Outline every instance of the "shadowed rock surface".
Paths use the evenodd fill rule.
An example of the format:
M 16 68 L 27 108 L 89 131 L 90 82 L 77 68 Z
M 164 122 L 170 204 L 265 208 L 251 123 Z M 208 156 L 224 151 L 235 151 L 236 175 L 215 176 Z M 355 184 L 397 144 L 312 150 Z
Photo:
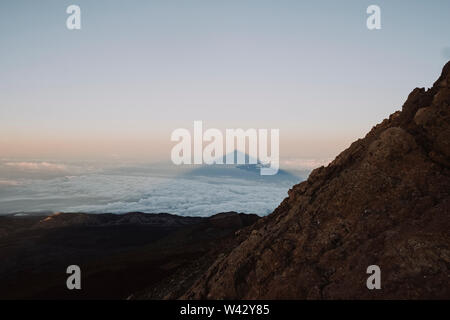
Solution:
M 194 299 L 369 299 L 401 299 L 450 298 L 450 196 L 450 61 L 432 88 L 428 90 L 416 88 L 410 94 L 401 111 L 393 114 L 375 127 L 362 139 L 355 142 L 329 165 L 313 171 L 307 181 L 294 186 L 288 196 L 272 214 L 261 219 L 246 232 L 246 238 L 230 252 L 219 257 L 212 265 L 181 298 Z M 369 265 L 378 265 L 381 269 L 382 290 L 368 290 L 366 286 L 366 270 Z
M 121 215 L 109 214 L 61 213 L 46 216 L 0 216 L 0 299 L 125 299 L 134 293 L 146 289 L 150 290 L 180 270 L 206 271 L 207 268 L 224 249 L 224 244 L 232 242 L 236 231 L 255 222 L 259 216 L 229 212 L 215 215 L 209 218 L 187 217 L 165 214 L 130 213 Z M 67 268 L 71 264 L 79 265 L 81 269 L 82 289 L 70 291 L 66 288 Z M 178 284 L 179 289 L 183 292 L 192 284 L 194 280 Z

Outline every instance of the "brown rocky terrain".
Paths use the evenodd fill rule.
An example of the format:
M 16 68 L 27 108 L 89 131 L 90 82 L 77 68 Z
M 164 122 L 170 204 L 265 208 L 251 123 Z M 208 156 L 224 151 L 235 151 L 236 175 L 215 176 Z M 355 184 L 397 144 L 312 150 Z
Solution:
M 450 299 L 450 101 L 450 61 L 431 89 L 417 88 L 411 92 L 401 111 L 395 113 L 376 126 L 362 139 L 355 142 L 329 165 L 314 170 L 306 181 L 294 186 L 288 196 L 272 214 L 260 220 L 247 230 L 240 232 L 245 239 L 228 253 L 221 255 L 212 265 L 181 298 L 188 299 L 380 299 L 426 299 L 431 298 Z M 368 265 L 378 265 L 381 269 L 381 290 L 368 290 L 366 286 Z

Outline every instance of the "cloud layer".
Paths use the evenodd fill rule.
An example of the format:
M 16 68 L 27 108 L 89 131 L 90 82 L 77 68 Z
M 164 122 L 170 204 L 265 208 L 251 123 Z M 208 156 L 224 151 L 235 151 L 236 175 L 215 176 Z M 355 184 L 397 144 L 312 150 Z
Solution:
M 230 211 L 235 211 L 265 215 L 271 212 L 287 195 L 287 191 L 291 186 L 291 182 L 265 183 L 241 179 L 221 177 L 174 177 L 170 178 L 149 176 L 118 174 L 97 174 L 58 177 L 51 179 L 44 179 L 22 180 L 20 184 L 8 185 L 8 189 L 0 195 L 0 206 L 4 212 L 35 211 L 45 210 L 73 212 L 87 212 L 100 213 L 104 212 L 119 213 L 134 211 L 140 211 L 157 213 L 164 212 L 188 216 L 208 216 L 219 212 Z

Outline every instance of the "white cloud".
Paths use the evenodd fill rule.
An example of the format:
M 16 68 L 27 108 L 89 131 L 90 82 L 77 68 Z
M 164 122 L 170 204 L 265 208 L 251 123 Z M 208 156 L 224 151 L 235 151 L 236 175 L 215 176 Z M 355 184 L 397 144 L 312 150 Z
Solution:
M 207 182 L 201 179 L 174 179 L 155 184 L 152 180 L 145 182 L 141 181 L 137 183 L 129 181 L 121 177 L 121 189 L 106 191 L 110 194 L 118 195 L 117 200 L 102 204 L 77 206 L 68 208 L 68 211 L 107 212 L 120 213 L 132 211 L 157 212 L 164 212 L 182 215 L 199 216 L 206 216 L 225 211 L 237 211 L 264 215 L 271 212 L 287 194 L 289 186 L 265 185 L 250 183 L 236 179 L 229 179 L 225 181 L 217 178 L 213 183 L 209 177 Z
M 9 198 L 9 206 L 13 199 L 16 206 L 9 211 L 15 211 L 44 210 L 74 212 L 90 212 L 101 213 L 105 212 L 120 213 L 135 211 L 140 211 L 154 213 L 164 212 L 188 216 L 206 216 L 225 211 L 235 211 L 265 215 L 273 211 L 286 196 L 291 183 L 265 183 L 233 178 L 168 178 L 141 176 L 91 174 L 79 176 L 69 176 L 43 180 L 30 180 L 19 187 L 20 191 Z M 25 202 L 28 207 L 24 207 Z
M 20 185 L 20 182 L 15 180 L 1 179 L 0 180 L 0 186 L 16 186 Z
M 49 171 L 66 171 L 67 169 L 66 165 L 62 164 L 53 163 L 45 162 L 5 162 L 4 165 L 10 167 L 17 168 L 15 169 L 27 170 L 36 171 L 40 170 Z

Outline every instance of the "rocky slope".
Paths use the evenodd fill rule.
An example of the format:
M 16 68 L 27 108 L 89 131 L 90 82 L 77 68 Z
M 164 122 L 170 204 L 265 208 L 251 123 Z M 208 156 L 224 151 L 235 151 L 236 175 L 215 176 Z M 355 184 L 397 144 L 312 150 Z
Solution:
M 410 94 L 401 111 L 393 114 L 375 127 L 362 139 L 355 142 L 329 165 L 313 171 L 308 180 L 293 187 L 288 196 L 272 214 L 260 220 L 247 231 L 246 238 L 230 252 L 218 258 L 209 269 L 181 298 L 194 299 L 267 299 L 335 299 L 354 298 L 358 299 L 389 298 L 450 298 L 450 113 L 450 61 L 432 88 L 428 90 L 416 88 Z M 381 290 L 368 290 L 366 286 L 366 267 L 376 264 L 381 268 Z

